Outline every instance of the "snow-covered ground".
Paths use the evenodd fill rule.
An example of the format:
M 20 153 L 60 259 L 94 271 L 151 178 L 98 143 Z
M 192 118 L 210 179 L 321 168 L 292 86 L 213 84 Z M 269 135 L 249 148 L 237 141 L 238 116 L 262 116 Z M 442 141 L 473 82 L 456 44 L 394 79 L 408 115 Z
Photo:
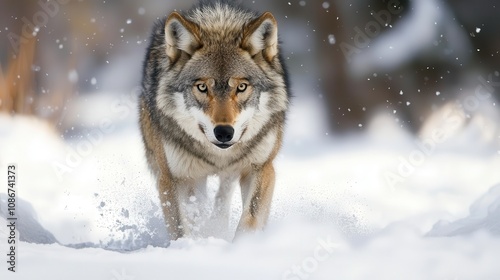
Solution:
M 480 115 L 449 130 L 439 127 L 439 120 L 426 129 L 431 132 L 418 139 L 401 129 L 394 120 L 382 115 L 362 127 L 359 134 L 341 137 L 325 135 L 317 104 L 309 100 L 296 100 L 290 115 L 285 147 L 276 162 L 277 183 L 270 220 L 265 231 L 246 236 L 232 243 L 216 237 L 178 240 L 168 244 L 155 189 L 145 163 L 136 118 L 134 99 L 131 95 L 95 94 L 81 99 L 69 111 L 78 112 L 63 140 L 55 130 L 42 121 L 26 117 L 0 115 L 0 198 L 2 202 L 0 225 L 0 279 L 104 279 L 108 280 L 149 279 L 435 279 L 443 280 L 500 279 L 500 158 L 497 119 Z M 7 272 L 6 182 L 6 169 L 11 162 L 18 165 L 18 234 L 23 241 L 17 246 L 17 273 Z M 235 227 L 241 207 L 235 194 L 230 232 Z M 212 191 L 217 180 L 211 177 L 207 185 Z

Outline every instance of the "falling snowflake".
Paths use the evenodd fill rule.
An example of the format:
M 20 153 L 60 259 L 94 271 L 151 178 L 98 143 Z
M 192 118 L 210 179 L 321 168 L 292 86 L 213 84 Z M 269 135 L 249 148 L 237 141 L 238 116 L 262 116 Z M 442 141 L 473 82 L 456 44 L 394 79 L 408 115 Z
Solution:
M 333 34 L 329 34 L 331 35 L 328 35 L 328 40 L 329 44 L 333 45 L 334 43 L 335 45 L 336 40 L 334 35 Z

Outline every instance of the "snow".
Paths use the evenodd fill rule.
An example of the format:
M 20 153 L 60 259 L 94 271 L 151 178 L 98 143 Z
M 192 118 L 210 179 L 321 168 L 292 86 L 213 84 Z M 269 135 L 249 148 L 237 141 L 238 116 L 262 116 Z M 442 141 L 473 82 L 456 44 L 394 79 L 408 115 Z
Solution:
M 310 100 L 296 100 L 290 115 L 285 145 L 276 162 L 277 182 L 269 224 L 265 231 L 249 234 L 233 242 L 220 238 L 234 231 L 241 208 L 237 192 L 234 197 L 229 230 L 221 229 L 215 237 L 186 238 L 168 243 L 155 188 L 144 158 L 133 97 L 98 93 L 74 101 L 77 106 L 67 110 L 78 112 L 78 118 L 67 120 L 75 127 L 61 138 L 56 130 L 44 122 L 30 117 L 0 115 L 0 181 L 5 182 L 6 164 L 17 163 L 19 171 L 18 197 L 19 237 L 17 273 L 8 272 L 5 260 L 0 267 L 0 279 L 309 279 L 499 279 L 500 239 L 500 163 L 498 129 L 472 119 L 464 122 L 442 141 L 429 144 L 427 136 L 419 139 L 400 128 L 388 114 L 376 117 L 357 134 L 349 136 L 326 136 L 318 105 Z M 0 248 L 2 253 L 7 251 L 5 196 L 6 187 L 1 187 Z M 427 126 L 431 132 L 442 124 L 435 118 Z M 386 178 L 388 173 L 400 176 L 401 180 L 391 181 Z M 208 180 L 209 190 L 214 190 L 217 178 Z M 480 117 L 494 122 L 496 115 L 486 115 Z M 423 160 L 417 160 L 417 153 L 423 154 Z M 483 137 L 493 132 L 497 137 Z

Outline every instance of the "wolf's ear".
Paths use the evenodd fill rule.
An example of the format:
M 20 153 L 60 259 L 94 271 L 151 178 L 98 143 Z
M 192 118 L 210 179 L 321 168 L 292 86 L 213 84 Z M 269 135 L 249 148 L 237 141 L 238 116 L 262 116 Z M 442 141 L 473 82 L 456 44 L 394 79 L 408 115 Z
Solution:
M 165 27 L 165 31 L 166 51 L 168 57 L 173 61 L 177 60 L 180 55 L 181 51 L 183 51 L 190 55 L 192 55 L 201 45 L 199 34 L 199 30 L 198 26 L 194 23 L 185 19 L 183 16 L 176 12 L 172 12 L 166 21 Z
M 266 60 L 270 62 L 278 53 L 278 39 L 277 22 L 273 15 L 269 12 L 266 12 L 250 23 L 245 29 L 243 38 L 242 43 L 242 48 L 245 49 L 253 56 L 261 52 Z

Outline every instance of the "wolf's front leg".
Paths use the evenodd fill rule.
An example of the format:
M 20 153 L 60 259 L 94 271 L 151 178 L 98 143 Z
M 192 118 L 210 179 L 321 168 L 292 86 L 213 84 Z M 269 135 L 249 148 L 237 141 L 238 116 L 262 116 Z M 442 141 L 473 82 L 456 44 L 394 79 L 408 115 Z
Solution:
M 198 180 L 190 179 L 180 179 L 172 180 L 163 185 L 165 190 L 159 191 L 165 219 L 171 240 L 175 240 L 182 237 L 199 235 L 200 228 L 203 224 L 206 218 L 204 215 L 208 212 L 206 203 L 207 197 L 205 189 L 206 182 L 206 178 L 202 178 Z
M 178 190 L 177 192 L 178 184 L 168 176 L 163 174 L 158 177 L 158 188 L 160 200 L 165 222 L 170 239 L 171 240 L 175 240 L 184 236 L 184 230 L 182 226 L 181 216 L 179 207 Z
M 269 215 L 271 204 L 275 181 L 275 172 L 271 161 L 261 166 L 252 168 L 247 172 L 242 175 L 240 181 L 243 205 L 242 214 L 236 233 L 235 238 L 237 238 L 241 233 L 262 229 L 266 223 Z
M 239 178 L 239 173 L 237 176 L 233 175 L 220 175 L 220 185 L 215 198 L 213 209 L 209 222 L 207 226 L 207 236 L 213 236 L 222 238 L 228 240 L 233 236 L 228 231 L 230 217 L 231 205 L 233 194 L 235 189 L 238 184 Z
M 179 181 L 177 189 L 177 193 L 180 209 L 181 224 L 184 232 L 184 236 L 188 236 L 194 238 L 203 236 L 202 228 L 204 227 L 210 213 L 208 204 L 207 204 L 206 181 L 206 177 L 195 179 L 184 179 Z

